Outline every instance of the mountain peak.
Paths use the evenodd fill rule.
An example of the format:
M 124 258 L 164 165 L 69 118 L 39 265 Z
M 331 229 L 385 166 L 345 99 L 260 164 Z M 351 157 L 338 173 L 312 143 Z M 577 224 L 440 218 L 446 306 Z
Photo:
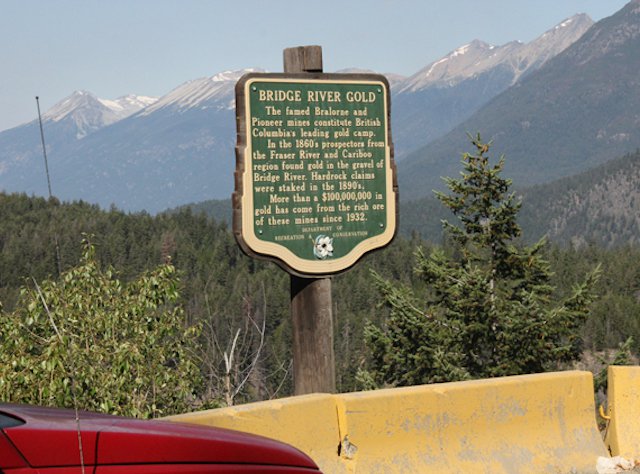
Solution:
M 244 74 L 252 72 L 262 72 L 262 70 L 254 68 L 246 68 L 248 69 L 234 70 L 228 70 L 218 73 L 211 77 L 211 81 L 216 82 L 226 82 L 233 81 L 234 83 L 238 81 Z
M 132 94 L 113 100 L 99 98 L 91 92 L 83 90 L 78 90 L 56 104 L 43 114 L 43 120 L 57 122 L 68 121 L 73 122 L 77 130 L 75 138 L 80 139 L 97 130 L 129 116 L 156 101 L 156 97 L 138 96 Z
M 502 57 L 510 51 L 521 46 L 516 42 L 511 42 L 501 46 L 491 45 L 481 40 L 476 39 L 471 42 L 457 48 L 442 58 L 430 64 L 412 76 L 401 86 L 400 91 L 416 91 L 430 86 L 449 87 L 493 67 L 496 63 L 501 61 Z
M 45 120 L 59 121 L 70 115 L 75 113 L 79 110 L 94 107 L 99 107 L 100 103 L 97 97 L 88 91 L 81 90 L 77 90 L 67 97 L 57 103 L 47 111 L 43 116 Z
M 559 29 L 568 27 L 576 24 L 577 23 L 587 23 L 592 26 L 593 20 L 585 13 L 578 13 L 566 19 L 557 25 L 552 29 L 554 31 Z
M 632 0 L 624 7 L 613 15 L 600 21 L 591 28 L 580 43 L 575 45 L 567 54 L 573 58 L 576 65 L 580 65 L 601 57 L 608 56 L 615 51 L 618 53 L 629 44 L 637 40 L 640 36 L 640 0 Z M 633 45 L 632 50 L 637 46 Z
M 565 19 L 523 47 L 517 54 L 513 63 L 515 72 L 514 83 L 523 75 L 537 69 L 549 60 L 565 50 L 583 36 L 588 29 L 595 23 L 587 14 L 581 13 Z
M 640 0 L 635 0 L 613 15 L 591 26 L 577 40 L 532 72 L 516 86 L 507 89 L 479 108 L 466 120 L 460 122 L 445 135 L 405 158 L 407 164 L 398 170 L 400 183 L 406 190 L 403 196 L 411 195 L 411 190 L 436 189 L 442 184 L 432 177 L 455 176 L 454 163 L 445 159 L 458 153 L 460 140 L 468 130 L 481 130 L 484 137 L 495 141 L 511 163 L 510 178 L 519 186 L 540 183 L 579 172 L 636 149 L 640 143 L 637 112 L 640 108 L 640 95 L 638 91 L 637 66 L 640 55 Z M 564 21 L 519 51 L 522 66 L 531 68 L 523 61 L 528 57 L 543 57 L 553 54 L 555 46 L 569 41 L 591 22 L 586 16 L 577 16 Z
M 69 96 L 56 104 L 43 115 L 44 121 L 59 122 L 71 122 L 75 130 L 75 135 L 76 139 L 80 139 L 104 126 L 117 121 L 117 114 L 112 110 L 106 106 L 93 94 L 87 91 L 79 90 L 81 91 L 75 91 Z
M 405 91 L 415 91 L 433 85 L 449 85 L 471 75 L 468 71 L 490 54 L 489 52 L 496 48 L 481 40 L 476 39 L 471 42 L 463 45 L 457 48 L 438 60 L 431 63 L 406 80 L 406 81 L 400 88 L 400 92 Z
M 505 65 L 513 71 L 513 83 L 524 73 L 537 68 L 549 59 L 565 49 L 579 38 L 594 23 L 586 14 L 578 14 L 566 19 L 531 42 L 526 44 L 519 41 L 512 41 L 499 46 L 491 45 L 479 39 L 474 40 L 457 48 L 442 58 L 428 65 L 409 78 L 399 87 L 399 92 L 414 92 L 431 86 L 442 87 L 449 87 L 493 69 L 501 65 Z
M 206 77 L 193 80 L 184 83 L 171 91 L 145 110 L 143 114 L 148 115 L 164 108 L 177 109 L 181 112 L 191 108 L 198 108 L 205 109 L 211 107 L 221 108 L 219 107 L 232 108 L 236 105 L 234 92 L 235 84 L 242 75 L 252 72 L 263 72 L 263 70 L 254 68 L 232 71 L 228 70 L 216 74 L 210 77 Z

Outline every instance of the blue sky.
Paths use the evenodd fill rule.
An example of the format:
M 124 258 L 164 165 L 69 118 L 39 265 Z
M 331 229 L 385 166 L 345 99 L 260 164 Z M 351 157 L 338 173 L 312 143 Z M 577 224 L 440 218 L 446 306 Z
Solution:
M 497 45 L 513 40 L 529 41 L 575 13 L 587 13 L 595 20 L 611 15 L 624 6 L 628 0 L 227 0 L 0 0 L 0 131 L 37 118 L 35 96 L 39 94 L 42 110 L 47 109 L 76 90 L 87 90 L 102 98 L 112 99 L 131 93 L 142 95 L 161 96 L 187 80 L 213 75 L 224 70 L 257 67 L 276 72 L 282 69 L 282 49 L 293 46 L 318 44 L 323 47 L 325 72 L 354 67 L 411 75 L 426 65 L 471 40 L 478 39 Z

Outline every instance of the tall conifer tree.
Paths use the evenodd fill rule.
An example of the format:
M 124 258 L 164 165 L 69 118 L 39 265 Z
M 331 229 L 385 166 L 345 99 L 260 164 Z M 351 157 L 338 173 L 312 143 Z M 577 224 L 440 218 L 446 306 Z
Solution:
M 443 225 L 449 239 L 450 249 L 433 249 L 428 255 L 419 249 L 416 253 L 415 272 L 425 284 L 424 293 L 419 295 L 412 289 L 404 288 L 375 275 L 378 286 L 391 313 L 385 328 L 369 324 L 365 332 L 366 341 L 372 351 L 370 376 L 379 384 L 403 385 L 537 372 L 556 369 L 579 357 L 581 350 L 579 330 L 588 314 L 598 270 L 591 271 L 569 297 L 561 301 L 555 301 L 549 262 L 543 257 L 544 239 L 529 247 L 516 245 L 521 230 L 516 220 L 521 204 L 510 190 L 511 181 L 502 177 L 504 157 L 493 165 L 488 155 L 490 144 L 484 143 L 479 135 L 471 139 L 475 152 L 463 154 L 461 178 L 446 178 L 449 194 L 437 193 L 438 198 L 458 219 L 457 225 L 444 221 Z

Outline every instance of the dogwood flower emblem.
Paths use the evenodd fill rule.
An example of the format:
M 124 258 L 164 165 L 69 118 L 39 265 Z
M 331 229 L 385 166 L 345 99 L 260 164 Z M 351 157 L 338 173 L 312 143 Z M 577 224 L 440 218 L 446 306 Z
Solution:
M 315 257 L 319 259 L 323 260 L 333 255 L 333 239 L 326 235 L 320 234 L 315 238 L 313 252 Z

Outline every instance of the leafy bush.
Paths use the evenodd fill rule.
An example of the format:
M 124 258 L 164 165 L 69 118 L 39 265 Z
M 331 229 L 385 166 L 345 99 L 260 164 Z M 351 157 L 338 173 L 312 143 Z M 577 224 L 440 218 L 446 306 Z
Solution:
M 85 239 L 83 255 L 78 265 L 64 272 L 58 280 L 47 280 L 39 284 L 34 279 L 22 288 L 15 311 L 0 314 L 0 397 L 4 401 L 53 406 L 64 406 L 137 417 L 154 417 L 187 410 L 193 402 L 201 380 L 196 356 L 199 326 L 186 327 L 183 309 L 175 303 L 178 297 L 178 279 L 175 268 L 170 264 L 164 264 L 126 284 L 118 280 L 111 269 L 102 270 L 97 263 L 93 246 Z

